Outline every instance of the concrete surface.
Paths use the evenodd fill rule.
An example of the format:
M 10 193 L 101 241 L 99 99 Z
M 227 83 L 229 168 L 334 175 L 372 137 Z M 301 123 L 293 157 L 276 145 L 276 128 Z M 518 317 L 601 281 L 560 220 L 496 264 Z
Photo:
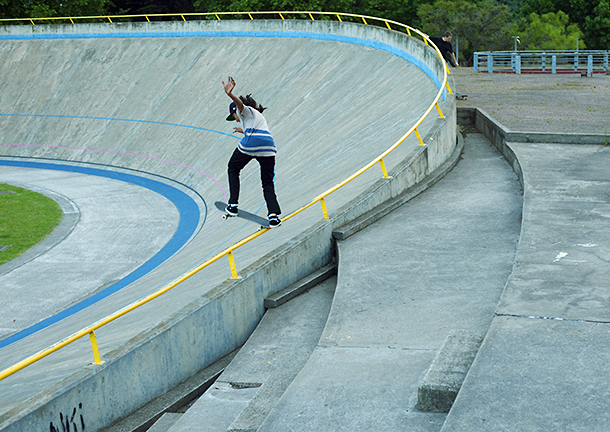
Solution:
M 610 152 L 607 146 L 585 145 L 526 144 L 505 142 L 504 146 L 513 152 L 522 169 L 525 189 L 522 233 L 513 271 L 508 281 L 489 332 L 442 430 L 447 431 L 504 429 L 517 431 L 548 430 L 602 431 L 607 429 L 608 393 L 604 380 L 608 360 L 605 348 L 608 322 L 605 305 L 608 286 L 607 259 L 610 254 L 610 242 L 608 238 L 608 208 L 610 197 L 608 193 Z
M 511 270 L 520 228 L 521 194 L 516 177 L 499 153 L 479 136 L 474 135 L 466 140 L 463 159 L 449 174 L 430 189 L 363 231 L 339 243 L 339 268 L 337 289 L 328 322 L 314 354 L 262 426 L 261 431 L 439 430 L 445 420 L 445 414 L 424 413 L 416 410 L 418 386 L 448 334 L 456 329 L 485 331 L 491 322 L 505 282 Z
M 430 367 L 418 389 L 418 402 L 416 407 L 419 411 L 448 413 L 451 408 L 476 355 L 483 339 L 483 334 L 479 332 L 455 330 L 448 335 Z
M 175 206 L 169 201 L 151 190 L 129 183 L 84 174 L 2 166 L 1 181 L 49 194 L 70 197 L 71 208 L 64 210 L 64 214 L 74 214 L 78 220 L 63 236 L 42 249 L 35 255 L 20 256 L 18 268 L 12 260 L 7 267 L 1 265 L 2 279 L 3 313 L 0 318 L 0 337 L 4 337 L 29 327 L 43 320 L 122 279 L 151 258 L 168 242 L 177 229 L 179 216 Z M 39 285 L 31 281 L 53 279 L 52 283 Z
M 607 260 L 610 247 L 607 236 L 609 147 L 601 145 L 578 146 L 541 143 L 530 144 L 506 142 L 506 131 L 484 112 L 478 112 L 475 119 L 490 141 L 502 151 L 508 164 L 482 136 L 467 129 L 464 159 L 437 185 L 363 231 L 339 243 L 339 269 L 337 289 L 327 324 L 311 356 L 262 424 L 261 431 L 350 430 L 486 431 L 491 430 L 606 430 L 608 421 L 607 359 Z M 537 98 L 527 90 L 528 79 L 521 81 L 523 99 L 511 99 L 512 89 L 495 76 L 471 77 L 469 106 L 481 108 L 473 94 L 484 95 L 499 107 L 493 116 L 504 115 L 515 120 L 511 130 L 551 132 L 570 125 L 573 118 L 608 109 L 601 101 L 588 108 L 578 86 L 560 87 L 560 97 L 581 101 L 558 110 L 546 109 L 554 100 Z M 456 329 L 488 331 L 487 335 L 449 415 L 416 412 L 417 388 L 447 334 Z M 234 416 L 240 415 L 259 390 L 245 385 L 233 406 Z M 581 132 L 605 134 L 607 115 L 588 117 Z M 256 381 L 257 372 L 242 364 L 248 379 L 239 379 L 243 385 Z M 531 106 L 538 106 L 537 115 L 551 117 L 546 126 L 531 116 Z M 252 341 L 250 354 L 269 337 Z M 460 70 L 456 70 L 457 92 L 466 93 L 460 85 Z M 523 204 L 517 177 L 524 187 Z M 212 408 L 207 415 L 223 414 Z
M 496 119 L 507 128 L 513 131 L 528 132 L 552 132 L 566 134 L 605 134 L 610 137 L 610 124 L 607 119 L 610 108 L 610 75 L 597 74 L 593 77 L 581 77 L 580 73 L 560 75 L 522 74 L 523 75 L 475 73 L 472 68 L 459 68 L 451 69 L 458 85 L 457 92 L 468 95 L 468 100 L 457 100 L 458 107 L 476 107 L 483 110 Z
M 506 141 L 506 137 L 519 135 L 478 110 L 471 120 L 490 137 L 491 144 L 471 126 L 464 127 L 466 147 L 463 161 L 434 187 L 358 234 L 339 244 L 339 270 L 337 291 L 327 326 L 313 355 L 258 431 L 399 430 L 412 431 L 545 431 L 549 430 L 604 431 L 608 424 L 608 327 L 607 308 L 609 240 L 608 235 L 610 162 L 608 146 L 586 143 L 587 136 L 603 134 L 605 120 L 585 132 L 566 134 L 563 145 Z M 416 384 L 424 382 L 443 335 L 455 331 L 488 333 L 448 416 L 414 411 Z M 536 122 L 528 123 L 529 111 L 516 103 L 504 112 L 525 126 L 527 136 L 557 136 L 554 128 L 535 128 Z M 585 117 L 590 110 L 578 104 L 572 108 L 575 116 Z M 562 99 L 578 98 L 579 88 L 562 92 Z M 488 247 L 487 239 L 499 246 L 502 241 L 506 249 Z M 557 125 L 565 120 L 562 114 L 552 118 Z M 492 144 L 503 152 L 503 158 L 493 150 Z M 490 84 L 485 79 L 477 91 Z M 518 198 L 523 185 L 523 202 Z
M 230 430 L 241 431 L 257 430 L 295 377 L 301 370 L 311 355 L 320 337 L 327 319 L 336 284 L 336 277 L 331 277 L 293 300 L 276 308 L 269 309 L 256 330 L 214 385 L 204 394 L 170 430 L 174 432 L 197 430 L 209 432 Z
M 5 158 L 76 161 L 83 165 L 118 168 L 170 178 L 208 201 L 225 200 L 225 165 L 236 142 L 224 114 L 228 101 L 219 83 L 230 72 L 238 81 L 238 92 L 252 92 L 269 110 L 265 112 L 280 150 L 277 162 L 277 191 L 286 215 L 364 165 L 402 135 L 425 110 L 438 91 L 433 77 L 442 70 L 433 52 L 418 41 L 390 31 L 352 24 L 299 22 L 278 22 L 208 22 L 18 27 L 3 27 L 0 55 L 4 79 L 0 100 L 6 111 L 1 112 L 2 154 Z M 284 288 L 329 261 L 332 253 L 331 236 L 333 225 L 345 223 L 422 179 L 446 159 L 455 146 L 454 101 L 450 98 L 439 102 L 448 120 L 432 116 L 419 127 L 428 146 L 421 148 L 413 136 L 384 161 L 394 178 L 378 182 L 380 170 L 371 170 L 327 201 L 332 223 L 321 222 L 320 208 L 308 210 L 234 254 L 242 280 L 230 281 L 227 260 L 214 264 L 152 304 L 96 332 L 105 363 L 100 367 L 86 366 L 92 356 L 85 340 L 0 383 L 1 404 L 0 427 L 21 428 L 13 421 L 42 421 L 40 428 L 48 428 L 64 407 L 82 407 L 89 429 L 105 425 L 165 391 L 242 344 L 265 312 L 262 303 L 268 294 Z M 220 213 L 212 213 L 182 250 L 154 270 L 84 313 L 75 314 L 0 351 L 0 363 L 4 367 L 161 287 L 257 228 L 249 225 L 220 224 Z M 241 207 L 264 212 L 255 165 L 244 171 Z

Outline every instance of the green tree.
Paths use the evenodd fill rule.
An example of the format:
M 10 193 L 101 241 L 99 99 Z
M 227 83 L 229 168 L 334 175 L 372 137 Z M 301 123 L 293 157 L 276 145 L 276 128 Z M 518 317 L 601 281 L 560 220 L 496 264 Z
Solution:
M 519 33 L 522 47 L 529 50 L 575 50 L 577 47 L 577 40 L 579 40 L 579 48 L 583 49 L 586 48 L 583 38 L 583 34 L 577 24 L 570 24 L 568 15 L 561 11 L 554 13 L 546 13 L 542 15 L 531 13 L 527 20 L 524 30 Z
M 523 0 L 523 5 L 520 9 L 520 12 L 523 17 L 528 17 L 531 13 L 535 13 L 541 15 L 548 13 L 555 13 L 561 11 L 571 15 L 573 10 L 571 3 L 571 0 Z
M 459 39 L 459 49 L 460 63 L 470 64 L 474 51 L 510 49 L 512 42 L 511 35 L 515 34 L 516 26 L 511 20 L 512 16 L 507 5 L 498 4 L 492 0 L 469 1 L 465 0 L 437 0 L 431 5 L 423 5 L 418 8 L 418 15 L 422 24 L 422 30 L 431 35 L 442 35 L 447 29 L 454 34 L 454 44 Z
M 576 17 L 572 17 L 573 21 L 577 22 L 582 30 L 589 49 L 597 49 L 606 50 L 610 49 L 610 0 L 571 0 L 572 5 L 581 12 Z

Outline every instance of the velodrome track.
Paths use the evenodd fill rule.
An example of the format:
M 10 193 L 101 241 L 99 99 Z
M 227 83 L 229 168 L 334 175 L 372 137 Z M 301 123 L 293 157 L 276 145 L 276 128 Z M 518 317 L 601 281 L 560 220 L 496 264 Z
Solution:
M 160 236 L 174 236 L 171 248 L 158 255 L 169 243 L 151 248 L 142 260 L 157 260 L 121 288 L 111 274 L 84 287 L 70 275 L 50 269 L 45 279 L 31 280 L 32 293 L 41 291 L 37 284 L 43 284 L 51 295 L 60 289 L 65 302 L 23 319 L 19 328 L 4 317 L 0 365 L 1 369 L 94 322 L 158 288 L 257 229 L 237 221 L 224 222 L 212 203 L 227 200 L 226 162 L 238 142 L 226 120 L 228 101 L 220 82 L 230 74 L 236 78 L 238 94 L 250 93 L 268 109 L 265 113 L 279 149 L 276 168 L 276 191 L 285 216 L 364 166 L 403 135 L 428 108 L 439 88 L 424 71 L 404 58 L 376 47 L 319 37 L 267 37 L 231 32 L 217 36 L 168 32 L 100 33 L 94 30 L 83 36 L 72 30 L 62 34 L 48 26 L 33 37 L 5 34 L 0 44 L 0 156 L 0 173 L 14 173 L 7 165 L 18 163 L 36 180 L 39 170 L 52 168 L 76 176 L 110 177 L 115 187 L 122 182 L 158 192 L 156 184 L 168 188 L 162 195 L 177 207 Z M 180 319 L 181 311 L 194 303 L 206 301 L 205 296 L 231 275 L 225 258 L 207 268 L 162 297 L 96 332 L 102 355 L 118 352 L 144 332 Z M 84 379 L 91 371 L 91 352 L 85 339 L 0 382 L 0 419 L 18 415 L 19 405 L 29 398 L 50 399 L 61 387 L 60 381 L 78 371 Z M 315 206 L 235 252 L 239 272 L 313 226 L 323 218 L 319 206 Z M 382 175 L 375 167 L 326 200 L 332 216 Z M 265 214 L 256 163 L 243 171 L 241 208 Z M 390 171 L 420 147 L 412 135 L 385 162 Z M 28 334 L 28 329 L 69 307 L 74 308 L 65 317 Z M 142 262 L 121 262 L 121 272 L 126 276 L 141 269 Z M 438 117 L 434 112 L 420 127 L 422 137 L 428 134 Z M 30 295 L 31 304 L 44 303 L 45 299 Z M 136 244 L 146 241 L 146 232 L 139 232 Z M 91 306 L 85 300 L 94 293 L 99 297 Z M 107 247 L 108 243 L 89 244 L 89 248 Z M 448 102 L 439 100 L 442 111 Z M 37 265 L 35 259 L 23 265 Z

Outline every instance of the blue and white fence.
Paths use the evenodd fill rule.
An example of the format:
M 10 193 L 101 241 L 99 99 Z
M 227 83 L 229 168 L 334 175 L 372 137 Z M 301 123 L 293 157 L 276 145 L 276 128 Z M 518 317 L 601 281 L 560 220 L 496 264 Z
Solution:
M 579 51 L 505 51 L 475 52 L 473 62 L 474 72 L 501 73 L 548 73 L 552 74 L 567 73 L 578 73 L 590 75 L 594 73 L 608 73 L 608 65 L 609 51 L 595 50 L 583 50 Z

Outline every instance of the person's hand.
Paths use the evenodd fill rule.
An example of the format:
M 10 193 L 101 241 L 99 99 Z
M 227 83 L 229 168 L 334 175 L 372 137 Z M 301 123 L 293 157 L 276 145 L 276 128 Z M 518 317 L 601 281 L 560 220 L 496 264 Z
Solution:
M 228 81 L 226 84 L 223 80 L 222 82 L 226 93 L 229 94 L 230 94 L 235 87 L 236 84 L 234 79 L 230 76 L 228 77 Z
M 234 129 L 233 133 L 242 133 L 242 134 L 244 133 L 242 128 L 240 127 L 234 127 Z

